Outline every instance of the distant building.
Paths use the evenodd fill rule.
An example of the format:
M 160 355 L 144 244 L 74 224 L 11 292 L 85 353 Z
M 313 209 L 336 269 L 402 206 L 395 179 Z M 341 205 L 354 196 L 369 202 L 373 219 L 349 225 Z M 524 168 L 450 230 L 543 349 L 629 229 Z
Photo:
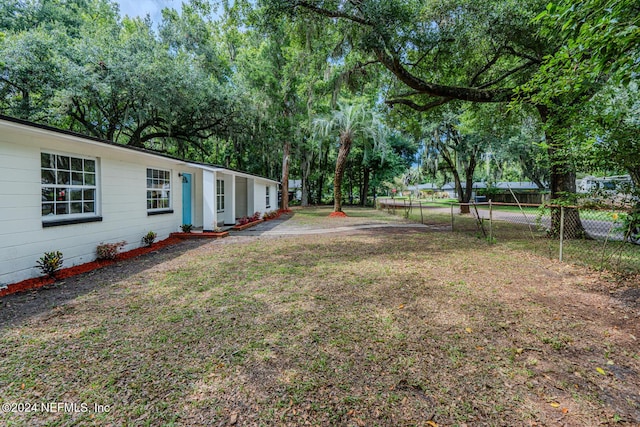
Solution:
M 300 200 L 302 195 L 302 181 L 299 179 L 290 179 L 288 184 L 289 200 Z
M 609 192 L 613 194 L 624 193 L 628 193 L 633 186 L 633 184 L 630 175 L 620 175 L 616 176 L 604 177 L 599 178 L 592 176 L 587 176 L 580 180 L 576 180 L 577 193 L 590 193 L 598 191 Z
M 440 187 L 436 184 L 432 183 L 423 183 L 425 184 L 420 184 L 412 186 L 408 186 L 408 190 L 413 194 L 417 196 L 420 195 L 421 192 L 426 191 L 434 191 L 432 192 L 440 191 Z
M 490 186 L 485 182 L 474 182 L 473 185 L 472 200 L 476 199 L 476 194 L 477 190 L 486 189 L 490 188 L 499 190 L 500 193 L 512 193 L 510 192 L 519 193 L 545 190 L 539 188 L 534 182 L 526 181 L 522 181 L 518 182 L 498 182 L 491 186 Z M 442 190 L 448 193 L 451 198 L 457 198 L 458 196 L 453 182 L 449 182 L 442 186 Z M 484 201 L 484 197 L 479 195 L 477 201 Z M 461 184 L 463 191 L 466 187 L 466 183 L 462 182 Z
M 522 182 L 499 182 L 494 185 L 495 188 L 509 190 L 518 191 L 541 190 L 536 183 L 528 181 L 524 181 Z
M 448 182 L 443 185 L 441 190 L 448 193 L 450 198 L 457 198 L 458 196 L 455 186 L 455 182 Z M 484 182 L 474 182 L 472 189 L 474 190 L 483 189 L 487 188 L 487 184 Z M 462 182 L 461 186 L 463 190 L 466 189 L 466 183 Z M 472 192 L 472 197 L 475 197 L 475 192 L 476 191 Z

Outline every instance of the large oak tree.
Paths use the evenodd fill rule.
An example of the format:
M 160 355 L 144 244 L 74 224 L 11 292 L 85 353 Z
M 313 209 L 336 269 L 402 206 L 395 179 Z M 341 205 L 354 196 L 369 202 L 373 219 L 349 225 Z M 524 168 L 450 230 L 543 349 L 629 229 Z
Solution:
M 264 0 L 270 5 L 272 13 L 289 13 L 295 16 L 312 16 L 342 27 L 345 35 L 344 42 L 354 52 L 369 54 L 369 63 L 382 65 L 395 79 L 389 90 L 386 102 L 391 106 L 401 106 L 423 112 L 455 100 L 482 103 L 512 102 L 517 99 L 530 104 L 538 111 L 540 120 L 545 124 L 546 143 L 550 160 L 550 187 L 553 200 L 575 191 L 575 171 L 572 160 L 558 134 L 570 124 L 568 110 L 582 103 L 595 92 L 598 82 L 594 81 L 578 90 L 543 102 L 537 102 L 530 91 L 524 94 L 521 89 L 528 83 L 539 69 L 545 58 L 560 49 L 561 39 L 557 36 L 558 30 L 553 25 L 545 32 L 540 32 L 541 24 L 534 19 L 545 9 L 546 1 L 515 2 L 504 0 L 356 0 L 352 1 L 308 0 Z M 582 228 L 576 211 L 567 216 L 570 223 L 567 228 L 579 233 Z

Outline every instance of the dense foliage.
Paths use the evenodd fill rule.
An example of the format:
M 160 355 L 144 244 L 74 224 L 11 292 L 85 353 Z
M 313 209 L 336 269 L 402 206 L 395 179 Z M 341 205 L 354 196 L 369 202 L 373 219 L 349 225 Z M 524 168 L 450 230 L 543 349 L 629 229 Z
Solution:
M 302 204 L 333 201 L 339 209 L 341 202 L 364 203 L 383 189 L 382 185 L 419 163 L 424 176 L 439 181 L 495 180 L 506 177 L 549 185 L 553 198 L 575 190 L 576 173 L 630 173 L 639 184 L 638 139 L 638 6 L 630 0 L 590 0 L 578 3 L 567 0 L 515 2 L 507 0 L 363 0 L 346 2 L 330 0 L 188 1 L 178 10 L 165 8 L 160 22 L 119 16 L 117 5 L 109 0 L 10 0 L 0 3 L 0 113 L 127 144 L 261 174 L 287 182 L 290 176 L 299 182 Z M 351 139 L 337 121 L 347 105 L 356 105 L 375 120 L 359 121 Z

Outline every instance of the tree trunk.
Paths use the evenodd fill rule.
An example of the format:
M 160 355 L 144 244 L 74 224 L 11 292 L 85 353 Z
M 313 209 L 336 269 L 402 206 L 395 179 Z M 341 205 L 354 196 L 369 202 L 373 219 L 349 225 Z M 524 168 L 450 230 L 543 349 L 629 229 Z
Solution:
M 311 166 L 313 162 L 313 156 L 310 160 L 306 152 L 302 157 L 301 166 L 301 206 L 309 206 L 310 196 L 310 186 L 309 184 L 310 180 Z
M 338 153 L 335 170 L 334 181 L 334 212 L 342 212 L 342 182 L 347 162 L 348 156 L 350 152 L 352 144 L 352 140 L 347 137 L 345 138 L 341 138 L 341 142 Z
M 29 91 L 26 90 L 22 90 L 22 99 L 20 103 L 20 111 L 21 117 L 19 118 L 27 120 L 31 119 L 31 114 L 30 95 Z
M 461 207 L 461 213 L 466 213 L 470 213 L 470 208 L 468 205 L 470 203 L 473 192 L 473 178 L 477 162 L 475 154 L 471 154 L 467 168 L 465 170 L 465 183 L 466 187 L 463 194 L 461 202 L 467 204 L 462 206 Z M 466 210 L 463 212 L 463 208 Z
M 470 174 L 467 173 L 465 183 L 466 186 L 464 190 L 462 199 L 462 203 L 470 203 L 473 192 L 473 172 Z
M 327 148 L 324 153 L 324 155 L 320 165 L 321 172 L 317 182 L 317 197 L 316 204 L 320 205 L 322 202 L 323 190 L 325 178 L 325 173 L 327 166 L 328 161 L 329 149 Z
M 569 195 L 576 193 L 576 174 L 568 155 L 561 142 L 556 139 L 554 133 L 555 129 L 562 125 L 561 120 L 555 119 L 550 116 L 551 113 L 547 107 L 538 105 L 537 108 L 542 120 L 547 126 L 545 130 L 545 137 L 548 148 L 548 153 L 550 164 L 550 196 L 552 204 L 557 204 Z M 585 238 L 585 231 L 579 216 L 579 211 L 574 208 L 565 208 L 564 221 L 564 238 L 568 239 Z M 560 229 L 561 215 L 559 206 L 551 209 L 551 226 L 550 233 L 556 236 Z
M 455 188 L 460 205 L 460 213 L 465 214 L 470 213 L 469 206 L 461 203 L 468 203 L 469 201 L 465 202 L 465 193 L 462 188 L 460 176 L 455 168 L 452 168 L 452 172 L 454 180 Z
M 302 178 L 301 187 L 301 206 L 306 207 L 308 207 L 310 203 L 310 189 L 309 182 L 308 178 Z
M 282 195 L 281 210 L 288 210 L 289 206 L 289 177 L 290 155 L 291 144 L 289 140 L 285 139 L 283 147 L 282 176 L 281 189 L 282 187 Z
M 354 174 L 354 170 L 353 163 L 352 161 L 349 168 L 348 181 L 348 201 L 349 205 L 353 205 L 353 188 L 355 179 Z
M 369 192 L 370 172 L 370 168 L 366 166 L 363 169 L 363 184 L 362 186 L 363 188 L 360 202 L 361 206 L 366 206 L 367 197 Z

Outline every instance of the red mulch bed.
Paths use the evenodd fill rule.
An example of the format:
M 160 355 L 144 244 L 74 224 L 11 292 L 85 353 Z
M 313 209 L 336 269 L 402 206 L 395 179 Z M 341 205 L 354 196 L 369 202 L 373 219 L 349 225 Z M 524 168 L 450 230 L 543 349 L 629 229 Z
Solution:
M 284 214 L 288 214 L 292 213 L 292 210 L 290 209 L 279 209 L 274 217 L 269 218 L 267 217 L 263 217 L 263 220 L 266 221 L 273 220 L 278 218 L 282 215 Z
M 347 215 L 343 212 L 333 212 L 328 216 L 331 217 L 347 217 Z
M 194 233 L 190 233 L 178 232 L 170 234 L 170 238 L 176 238 L 181 240 L 188 239 L 211 238 L 223 238 L 228 236 L 230 234 L 226 231 L 222 232 L 210 232 Z
M 115 260 L 97 260 L 83 264 L 59 270 L 56 274 L 56 279 L 50 277 L 41 277 L 23 280 L 23 281 L 8 285 L 8 287 L 0 291 L 0 297 L 18 292 L 35 289 L 52 284 L 58 279 L 63 279 L 81 274 L 113 264 L 119 261 L 127 260 L 162 248 L 176 243 L 181 240 L 175 237 L 170 237 L 166 239 L 155 243 L 151 246 L 147 247 L 142 247 L 118 254 Z
M 238 231 L 244 230 L 253 226 L 264 221 L 262 219 L 261 220 L 260 218 L 259 220 L 246 223 L 247 224 L 236 225 L 232 228 L 235 230 L 240 230 Z

